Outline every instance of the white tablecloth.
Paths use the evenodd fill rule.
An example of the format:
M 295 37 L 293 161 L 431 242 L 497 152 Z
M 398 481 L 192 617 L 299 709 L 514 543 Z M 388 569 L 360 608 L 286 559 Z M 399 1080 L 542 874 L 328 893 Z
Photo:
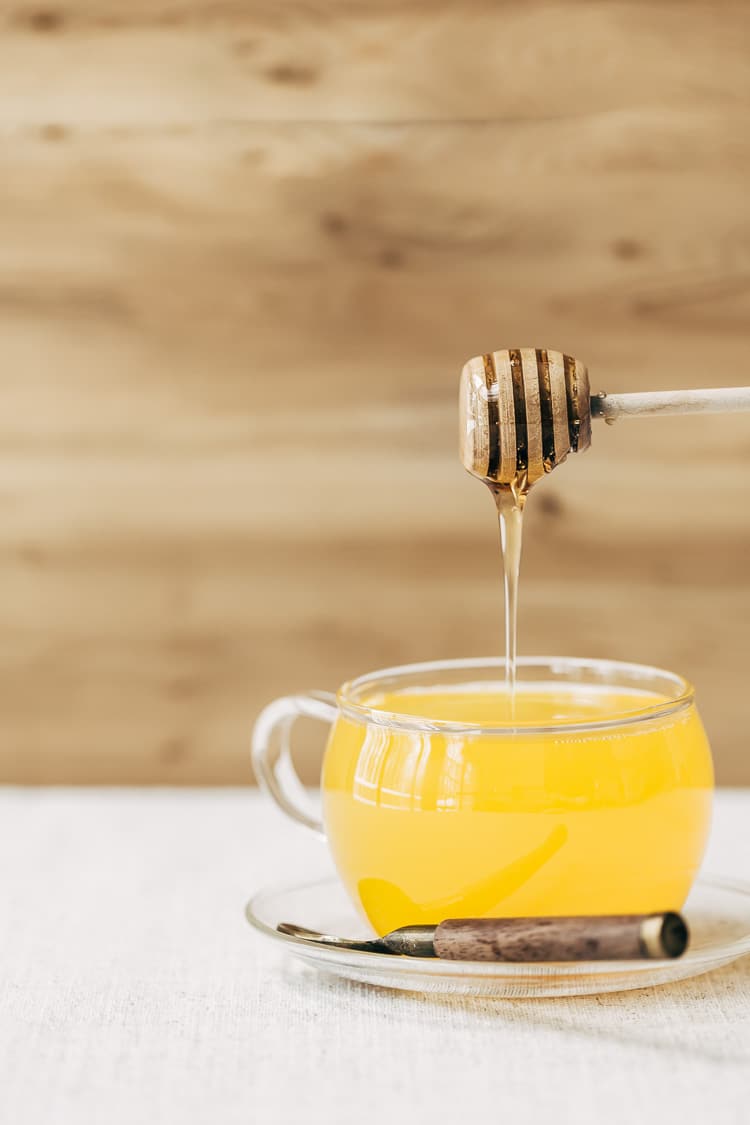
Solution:
M 663 989 L 580 1000 L 512 1001 L 436 1000 L 340 982 L 299 966 L 249 930 L 242 911 L 250 892 L 270 880 L 317 872 L 325 865 L 323 847 L 284 820 L 252 791 L 92 790 L 9 790 L 0 791 L 0 1120 L 8 1125 L 174 1125 L 295 1122 L 302 1125 L 478 1122 L 487 1119 L 512 1123 L 716 1122 L 721 1125 L 750 1121 L 750 957 L 717 973 Z M 707 868 L 715 872 L 750 877 L 750 791 L 720 793 Z

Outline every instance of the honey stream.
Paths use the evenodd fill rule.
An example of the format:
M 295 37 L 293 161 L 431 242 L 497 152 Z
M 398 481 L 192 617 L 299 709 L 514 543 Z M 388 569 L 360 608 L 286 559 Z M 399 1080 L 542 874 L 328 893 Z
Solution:
M 517 477 L 511 485 L 495 485 L 491 487 L 498 514 L 503 571 L 505 648 L 505 677 L 510 719 L 515 719 L 515 705 L 517 670 L 517 641 L 518 591 L 523 529 L 523 514 L 528 488 L 525 478 Z

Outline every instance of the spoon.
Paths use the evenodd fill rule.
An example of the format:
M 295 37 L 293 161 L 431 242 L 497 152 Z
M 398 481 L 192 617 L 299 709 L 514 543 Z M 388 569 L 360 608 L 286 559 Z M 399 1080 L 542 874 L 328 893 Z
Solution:
M 340 949 L 452 960 L 526 962 L 656 959 L 680 957 L 687 947 L 690 933 L 684 920 L 678 913 L 668 912 L 663 914 L 564 917 L 450 919 L 436 925 L 416 925 L 401 927 L 377 939 L 349 939 L 322 933 L 287 922 L 278 924 L 277 931 L 299 940 Z
M 523 348 L 497 351 L 470 359 L 463 368 L 460 384 L 460 455 L 466 470 L 489 484 L 511 485 L 519 482 L 524 489 L 559 465 L 570 453 L 587 449 L 591 440 L 591 420 L 602 418 L 610 424 L 622 417 L 750 411 L 750 387 L 591 395 L 587 369 L 579 360 L 554 350 Z

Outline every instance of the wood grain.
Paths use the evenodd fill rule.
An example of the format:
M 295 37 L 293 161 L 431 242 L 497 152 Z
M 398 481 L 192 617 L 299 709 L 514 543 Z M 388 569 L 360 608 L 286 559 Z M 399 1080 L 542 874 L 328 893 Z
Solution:
M 747 16 L 742 3 L 721 0 L 720 8 L 708 0 L 684 4 L 680 13 L 672 0 L 630 2 L 574 0 L 466 0 L 459 9 L 448 0 L 286 2 L 215 3 L 210 0 L 159 0 L 124 5 L 113 0 L 6 0 L 3 65 L 0 69 L 0 122 L 11 127 L 59 122 L 79 127 L 154 130 L 213 127 L 219 122 L 278 121 L 385 121 L 504 120 L 525 122 L 597 116 L 605 133 L 608 115 L 623 113 L 635 131 L 642 110 L 742 111 L 749 81 L 746 60 Z
M 0 45 L 0 335 L 2 341 L 0 521 L 0 777 L 14 781 L 242 782 L 249 779 L 248 732 L 255 712 L 276 693 L 335 684 L 355 673 L 404 660 L 500 651 L 501 605 L 494 513 L 485 489 L 462 472 L 456 450 L 458 374 L 467 357 L 515 343 L 560 348 L 587 363 L 594 390 L 622 391 L 745 383 L 750 272 L 747 9 L 739 4 L 490 3 L 448 4 L 116 4 L 74 0 L 64 5 L 10 4 Z M 530 497 L 521 586 L 520 649 L 640 659 L 674 668 L 695 679 L 723 781 L 750 781 L 744 668 L 750 618 L 749 422 L 737 417 L 650 420 L 597 428 L 590 452 L 568 461 Z

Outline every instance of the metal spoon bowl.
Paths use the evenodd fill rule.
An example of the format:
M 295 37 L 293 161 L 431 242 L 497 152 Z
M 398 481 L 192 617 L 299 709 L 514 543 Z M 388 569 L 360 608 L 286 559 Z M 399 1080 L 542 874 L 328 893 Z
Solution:
M 288 922 L 280 922 L 276 928 L 279 932 L 292 937 L 322 945 L 366 952 L 393 953 L 381 939 L 350 939 L 332 935 L 320 933 L 311 929 Z

